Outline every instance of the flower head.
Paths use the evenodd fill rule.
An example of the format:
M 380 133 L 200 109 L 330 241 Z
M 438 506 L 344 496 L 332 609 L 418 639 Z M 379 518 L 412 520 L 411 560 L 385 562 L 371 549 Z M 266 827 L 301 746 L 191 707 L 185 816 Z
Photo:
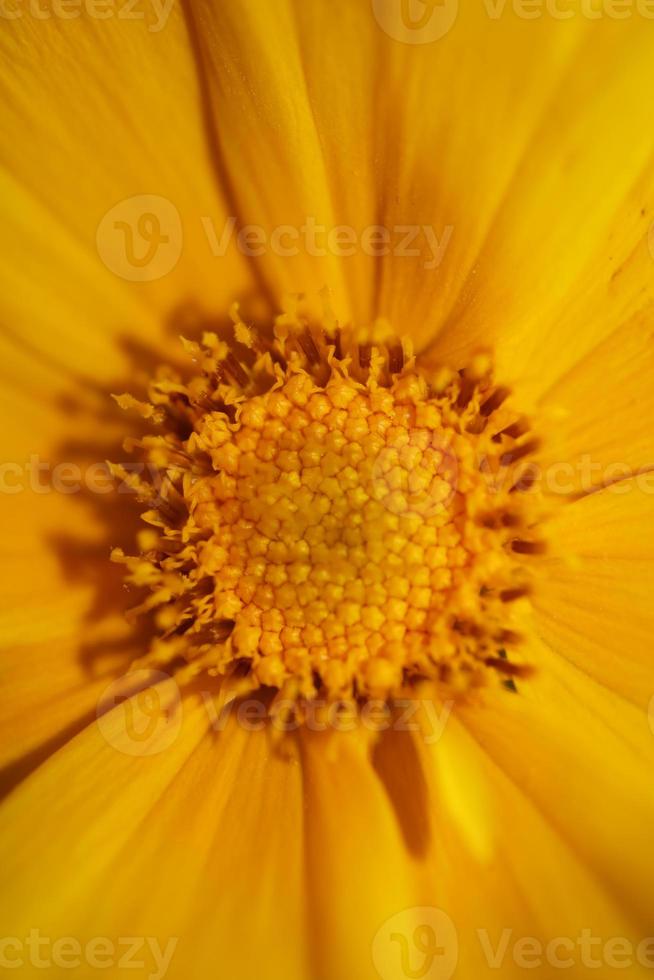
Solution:
M 251 332 L 236 315 L 235 341 L 231 344 L 211 334 L 185 346 L 197 369 L 186 382 L 170 372 L 150 383 L 150 403 L 118 398 L 155 423 L 155 434 L 128 443 L 145 457 L 150 481 L 137 487 L 150 506 L 144 517 L 153 530 L 140 534 L 141 554 L 127 559 L 119 549 L 114 558 L 127 565 L 129 582 L 150 591 L 141 608 L 155 609 L 159 633 L 148 662 L 168 664 L 181 655 L 192 668 L 224 676 L 246 667 L 254 690 L 264 685 L 303 699 L 398 696 L 418 680 L 433 680 L 456 691 L 481 686 L 493 673 L 515 677 L 528 669 L 506 655 L 520 644 L 514 604 L 530 591 L 530 571 L 523 558 L 543 551 L 528 459 L 539 444 L 507 401 L 508 391 L 493 382 L 489 357 L 480 355 L 459 373 L 445 368 L 422 374 L 408 346 L 397 339 L 365 343 L 338 329 L 331 335 L 285 316 L 278 319 L 273 342 Z
M 415 0 L 201 0 L 102 4 L 81 0 L 5 0 L 1 43 L 9 68 L 1 69 L 6 252 L 0 293 L 4 459 L 0 464 L 3 570 L 0 739 L 3 894 L 0 967 L 89 977 L 90 972 L 188 980 L 216 975 L 234 980 L 359 980 L 540 975 L 645 976 L 650 968 L 654 733 L 652 472 L 654 44 L 645 3 Z

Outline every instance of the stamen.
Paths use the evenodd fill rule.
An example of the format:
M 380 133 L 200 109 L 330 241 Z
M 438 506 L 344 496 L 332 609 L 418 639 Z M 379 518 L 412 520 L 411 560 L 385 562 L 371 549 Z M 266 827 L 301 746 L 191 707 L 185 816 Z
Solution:
M 197 369 L 188 379 L 168 372 L 151 382 L 147 403 L 122 395 L 117 401 L 155 426 L 154 434 L 127 444 L 145 460 L 148 477 L 133 484 L 149 509 L 144 516 L 150 527 L 140 553 L 129 558 L 117 550 L 113 557 L 126 566 L 128 582 L 146 591 L 137 611 L 154 612 L 159 634 L 144 662 L 169 665 L 183 658 L 189 672 L 245 676 L 252 688 L 269 687 L 292 699 L 392 698 L 426 680 L 460 693 L 493 682 L 506 686 L 529 671 L 518 655 L 531 588 L 530 564 L 519 557 L 542 554 L 544 546 L 534 533 L 541 515 L 531 463 L 521 475 L 505 469 L 537 452 L 540 440 L 529 435 L 529 422 L 512 409 L 509 389 L 494 383 L 489 355 L 478 354 L 462 372 L 443 366 L 427 375 L 418 368 L 409 343 L 390 335 L 386 324 L 375 325 L 368 341 L 348 330 L 305 322 L 296 310 L 277 319 L 272 341 L 247 326 L 233 309 L 235 345 L 206 333 L 200 343 L 183 342 Z

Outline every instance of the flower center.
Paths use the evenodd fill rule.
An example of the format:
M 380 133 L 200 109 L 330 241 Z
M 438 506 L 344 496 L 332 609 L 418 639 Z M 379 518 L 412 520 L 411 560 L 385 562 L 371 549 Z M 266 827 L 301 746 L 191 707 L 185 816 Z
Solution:
M 128 444 L 143 456 L 149 479 L 130 480 L 150 507 L 144 516 L 151 529 L 141 534 L 138 556 L 113 555 L 127 566 L 128 581 L 148 590 L 139 610 L 154 610 L 158 634 L 146 662 L 164 664 L 183 659 L 191 671 L 208 670 L 223 677 L 238 671 L 255 687 L 273 687 L 296 699 L 390 698 L 426 679 L 458 691 L 509 679 L 529 670 L 520 659 L 520 624 L 528 612 L 532 557 L 544 547 L 537 533 L 538 501 L 530 455 L 538 448 L 526 422 L 511 409 L 509 391 L 494 383 L 489 356 L 477 355 L 466 369 L 420 372 L 407 342 L 392 338 L 379 324 L 364 344 L 348 331 L 310 326 L 287 314 L 276 321 L 273 339 L 260 338 L 233 313 L 236 337 L 230 345 L 207 333 L 201 343 L 184 343 L 197 368 L 188 380 L 169 371 L 151 382 L 148 403 L 121 395 L 119 405 L 138 408 L 156 431 Z

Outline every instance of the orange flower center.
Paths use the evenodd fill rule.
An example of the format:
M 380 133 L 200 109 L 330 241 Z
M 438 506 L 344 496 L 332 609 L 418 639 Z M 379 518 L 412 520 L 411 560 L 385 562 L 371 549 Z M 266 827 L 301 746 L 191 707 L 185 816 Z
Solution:
M 129 581 L 149 590 L 140 609 L 155 610 L 159 634 L 147 662 L 168 663 L 181 656 L 193 671 L 208 669 L 223 677 L 240 670 L 254 687 L 273 687 L 297 699 L 390 698 L 425 679 L 460 691 L 520 674 L 520 624 L 528 612 L 529 562 L 543 547 L 535 531 L 538 502 L 528 458 L 538 448 L 526 423 L 509 408 L 509 392 L 493 383 L 489 358 L 479 354 L 464 371 L 420 372 L 407 344 L 388 337 L 362 344 L 342 331 L 318 329 L 281 316 L 270 343 L 257 336 L 235 316 L 236 340 L 229 345 L 208 334 L 201 344 L 185 344 L 199 370 L 187 381 L 171 373 L 152 382 L 148 404 L 122 395 L 120 404 L 136 407 L 162 431 L 131 443 L 144 455 L 151 479 L 137 488 L 151 503 L 139 556 L 114 555 L 127 565 Z

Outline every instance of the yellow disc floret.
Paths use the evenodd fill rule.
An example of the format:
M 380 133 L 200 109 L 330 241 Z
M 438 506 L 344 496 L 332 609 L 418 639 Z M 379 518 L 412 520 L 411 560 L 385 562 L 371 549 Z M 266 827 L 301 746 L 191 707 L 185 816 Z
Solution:
M 248 329 L 235 314 L 235 340 L 229 344 L 208 333 L 199 344 L 185 342 L 197 370 L 188 380 L 166 371 L 150 384 L 148 403 L 121 396 L 123 407 L 135 407 L 160 430 L 128 444 L 142 454 L 149 479 L 132 480 L 135 488 L 149 503 L 139 556 L 114 555 L 127 564 L 129 581 L 148 590 L 140 610 L 155 610 L 158 635 L 147 662 L 168 663 L 181 659 L 193 669 L 226 676 L 239 670 L 254 686 L 281 689 L 296 698 L 390 698 L 423 679 L 460 690 L 521 674 L 519 621 L 528 604 L 530 556 L 543 549 L 534 529 L 536 500 L 528 458 L 538 446 L 524 420 L 508 408 L 508 391 L 494 384 L 489 357 L 480 355 L 464 370 L 419 371 L 408 345 L 390 337 L 379 324 L 365 343 L 348 332 L 302 324 L 290 316 L 279 317 L 269 342 Z

